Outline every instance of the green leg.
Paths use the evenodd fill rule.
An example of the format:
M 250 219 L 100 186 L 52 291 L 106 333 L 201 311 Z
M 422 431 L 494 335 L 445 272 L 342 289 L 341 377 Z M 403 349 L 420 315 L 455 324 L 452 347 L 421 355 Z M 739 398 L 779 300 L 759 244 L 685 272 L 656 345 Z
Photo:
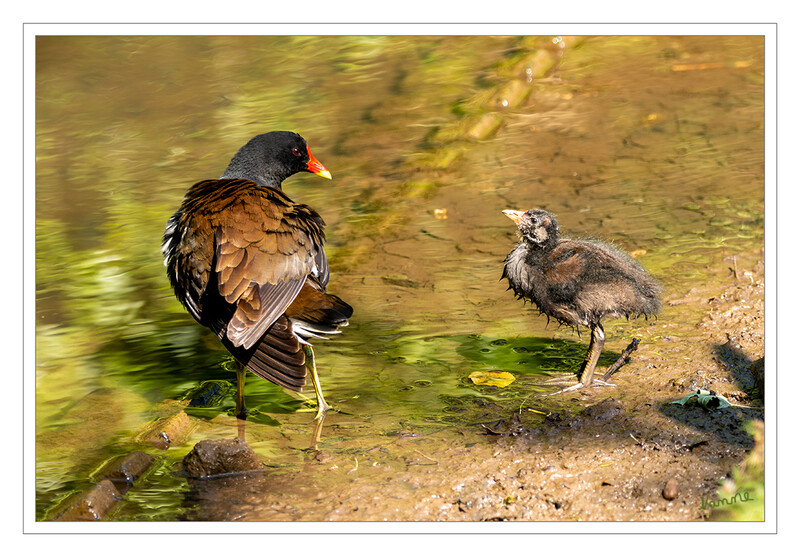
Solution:
M 315 419 L 320 420 L 330 408 L 330 406 L 325 402 L 315 364 L 313 349 L 310 345 L 303 345 L 303 349 L 306 357 L 306 366 L 309 371 L 310 372 L 317 399 L 318 410 Z
M 315 420 L 315 426 L 310 447 L 310 449 L 316 450 L 321 439 L 321 434 L 325 418 L 324 414 Z
M 593 378 L 594 372 L 603 348 L 605 339 L 604 330 L 599 324 L 591 328 L 591 338 L 588 352 L 580 372 L 580 382 L 576 384 L 553 393 L 538 395 L 539 396 L 550 396 L 578 390 L 586 387 L 595 386 L 608 386 L 613 387 L 616 385 L 597 379 Z
M 245 383 L 246 369 L 242 364 L 235 360 L 235 367 L 237 379 L 236 406 L 236 417 L 242 420 L 245 420 L 247 415 L 247 411 L 245 407 L 244 396 L 244 387 Z
M 581 371 L 581 382 L 583 386 L 589 386 L 593 384 L 593 377 L 594 371 L 600 356 L 603 349 L 605 337 L 602 325 L 599 324 L 591 328 L 591 337 L 589 349 Z

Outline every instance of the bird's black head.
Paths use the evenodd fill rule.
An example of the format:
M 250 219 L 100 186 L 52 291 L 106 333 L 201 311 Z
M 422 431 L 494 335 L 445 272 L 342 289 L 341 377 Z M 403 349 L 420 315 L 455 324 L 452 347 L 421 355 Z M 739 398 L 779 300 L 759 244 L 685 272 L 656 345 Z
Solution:
M 521 233 L 524 240 L 533 246 L 538 247 L 545 247 L 554 246 L 558 240 L 559 234 L 559 230 L 558 223 L 554 215 L 540 209 L 533 209 L 525 211 L 520 211 L 508 209 L 503 211 L 504 214 L 515 222 Z
M 238 150 L 221 178 L 247 179 L 255 182 L 262 186 L 281 189 L 281 181 L 299 172 L 307 171 L 330 179 L 332 174 L 311 153 L 304 138 L 296 133 L 288 131 L 275 131 L 256 136 Z

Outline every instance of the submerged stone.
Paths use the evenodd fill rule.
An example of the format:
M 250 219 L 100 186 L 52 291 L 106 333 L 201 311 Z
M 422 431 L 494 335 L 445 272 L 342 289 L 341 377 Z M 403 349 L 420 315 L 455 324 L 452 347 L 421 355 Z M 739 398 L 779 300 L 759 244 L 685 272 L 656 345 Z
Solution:
M 127 490 L 134 481 L 150 468 L 155 461 L 155 457 L 141 451 L 136 451 L 126 455 L 122 456 L 111 461 L 98 472 L 96 476 L 100 479 L 108 479 L 115 483 L 118 490 L 122 493 Z
M 232 387 L 230 382 L 222 380 L 210 380 L 202 382 L 198 387 L 193 389 L 184 397 L 190 401 L 188 406 L 204 408 L 216 406 L 222 403 L 225 397 Z
M 94 521 L 101 520 L 121 498 L 111 480 L 103 480 L 89 489 L 70 498 L 52 514 L 52 520 L 59 521 Z
M 148 427 L 138 437 L 139 441 L 149 444 L 158 449 L 165 450 L 169 448 L 172 444 L 180 444 L 191 432 L 195 425 L 191 417 L 184 412 L 178 412 L 178 413 L 159 419 Z
M 625 413 L 625 411 L 621 403 L 612 398 L 609 398 L 589 407 L 584 411 L 584 415 L 588 418 L 596 420 L 610 420 Z
M 136 451 L 126 455 L 122 456 L 112 461 L 101 470 L 97 475 L 102 479 L 108 479 L 112 481 L 120 481 L 133 482 L 153 464 L 156 458 L 141 451 Z

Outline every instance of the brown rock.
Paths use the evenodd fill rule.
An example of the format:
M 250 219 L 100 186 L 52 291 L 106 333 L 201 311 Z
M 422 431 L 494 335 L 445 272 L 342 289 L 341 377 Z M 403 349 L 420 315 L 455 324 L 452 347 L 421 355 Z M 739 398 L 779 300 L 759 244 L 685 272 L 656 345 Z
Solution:
M 198 478 L 204 478 L 228 473 L 263 470 L 263 465 L 253 450 L 243 440 L 238 439 L 206 440 L 198 442 L 189 454 L 183 459 L 184 472 L 191 477 Z
M 96 477 L 100 479 L 108 479 L 114 482 L 119 482 L 132 483 L 146 471 L 154 462 L 156 458 L 141 451 L 136 451 L 127 455 L 115 459 L 101 469 Z
M 662 496 L 667 500 L 673 500 L 678 496 L 679 492 L 679 488 L 677 480 L 672 476 L 666 483 L 662 491 Z
M 170 416 L 158 420 L 148 427 L 138 437 L 141 442 L 145 442 L 159 449 L 164 450 L 168 449 L 172 444 L 180 444 L 191 432 L 195 425 L 191 417 L 184 412 L 179 412 Z
M 52 514 L 52 520 L 59 521 L 94 521 L 101 520 L 120 499 L 120 495 L 110 480 L 103 480 L 89 489 L 70 498 Z
M 594 405 L 589 407 L 584 411 L 584 415 L 588 418 L 596 420 L 607 421 L 625 413 L 625 411 L 621 403 L 611 398 L 606 398 L 606 399 Z

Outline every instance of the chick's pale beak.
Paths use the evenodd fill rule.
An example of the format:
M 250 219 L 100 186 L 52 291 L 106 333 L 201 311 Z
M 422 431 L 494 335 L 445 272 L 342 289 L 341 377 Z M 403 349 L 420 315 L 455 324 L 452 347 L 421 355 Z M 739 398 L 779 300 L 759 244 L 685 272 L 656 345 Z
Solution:
M 307 164 L 307 170 L 310 172 L 328 179 L 332 179 L 331 174 L 327 168 L 314 157 L 309 148 L 308 151 L 309 160 Z
M 513 221 L 518 224 L 524 216 L 525 212 L 517 210 L 507 209 L 502 211 L 505 215 Z

